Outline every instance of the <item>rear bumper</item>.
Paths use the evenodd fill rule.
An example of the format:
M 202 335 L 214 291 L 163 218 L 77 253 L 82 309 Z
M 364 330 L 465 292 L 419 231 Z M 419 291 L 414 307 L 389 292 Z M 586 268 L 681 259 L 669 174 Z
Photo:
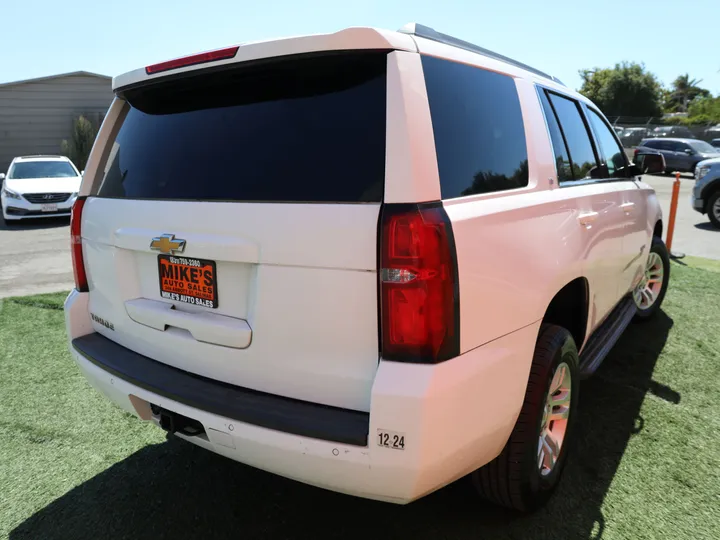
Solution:
M 344 493 L 396 503 L 408 503 L 451 482 L 492 460 L 502 449 L 514 425 L 523 400 L 539 322 L 439 365 L 415 365 L 381 361 L 372 387 L 371 410 L 367 413 L 332 408 L 231 386 L 183 372 L 138 355 L 93 332 L 87 309 L 87 295 L 73 291 L 66 302 L 66 321 L 73 357 L 89 382 L 120 407 L 146 420 L 158 422 L 150 412 L 149 403 L 200 422 L 206 433 L 200 436 L 177 435 L 189 441 L 234 460 L 306 483 Z M 405 450 L 388 449 L 378 445 L 378 429 L 404 435 Z M 144 375 L 140 365 L 150 369 Z
M 239 387 L 203 377 L 166 365 L 134 352 L 97 333 L 93 333 L 72 340 L 71 347 L 89 361 L 101 369 L 135 386 L 149 391 L 163 398 L 230 419 L 287 433 L 358 446 L 368 446 L 369 414 L 361 412 L 316 404 Z

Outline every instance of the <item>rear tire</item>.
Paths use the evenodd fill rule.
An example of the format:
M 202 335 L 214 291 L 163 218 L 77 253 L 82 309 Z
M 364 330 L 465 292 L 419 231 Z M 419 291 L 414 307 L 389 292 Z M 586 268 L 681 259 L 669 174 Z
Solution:
M 649 320 L 659 311 L 668 287 L 670 274 L 670 264 L 669 253 L 663 241 L 658 237 L 653 237 L 644 278 L 633 293 L 633 297 L 636 304 L 637 310 L 634 320 L 637 322 L 643 322 Z M 652 290 L 651 284 L 645 285 L 646 280 L 652 279 L 658 274 L 657 267 L 657 263 L 661 263 L 662 267 L 660 287 L 654 292 L 654 298 L 651 304 L 643 306 L 642 299 L 642 295 L 638 296 L 638 290 L 650 287 Z
M 562 327 L 544 324 L 541 328 L 532 362 L 525 398 L 517 421 L 508 441 L 499 456 L 470 475 L 477 492 L 484 498 L 499 505 L 525 512 L 538 508 L 549 499 L 559 482 L 567 457 L 568 446 L 571 441 L 577 411 L 579 382 L 578 357 L 577 347 L 570 333 Z M 551 408 L 559 416 L 566 405 L 566 420 L 550 420 L 547 415 L 550 390 L 561 369 L 569 378 L 567 396 L 560 391 L 553 392 L 554 401 L 568 404 Z M 550 469 L 544 466 L 545 459 L 541 460 L 541 451 L 545 453 L 545 447 L 541 442 L 541 434 L 556 427 L 563 433 L 554 462 Z
M 716 228 L 720 229 L 720 189 L 710 196 L 707 207 L 707 211 L 708 217 L 710 221 Z

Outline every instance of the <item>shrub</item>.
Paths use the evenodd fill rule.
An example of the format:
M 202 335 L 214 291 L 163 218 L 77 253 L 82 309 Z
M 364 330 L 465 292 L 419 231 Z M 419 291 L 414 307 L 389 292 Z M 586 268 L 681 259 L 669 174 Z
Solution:
M 70 140 L 63 140 L 61 143 L 61 153 L 71 159 L 78 169 L 84 170 L 91 150 L 97 134 L 97 127 L 90 121 L 85 116 L 81 115 L 73 121 L 73 128 Z

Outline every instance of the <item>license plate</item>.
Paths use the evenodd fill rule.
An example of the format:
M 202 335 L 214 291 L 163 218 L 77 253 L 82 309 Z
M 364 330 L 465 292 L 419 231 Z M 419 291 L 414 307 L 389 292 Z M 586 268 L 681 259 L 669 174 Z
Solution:
M 165 255 L 158 255 L 158 265 L 160 292 L 162 298 L 170 300 L 192 304 L 210 308 L 218 308 L 216 265 L 215 261 Z
M 56 212 L 58 209 L 57 204 L 41 204 L 41 211 L 44 212 Z

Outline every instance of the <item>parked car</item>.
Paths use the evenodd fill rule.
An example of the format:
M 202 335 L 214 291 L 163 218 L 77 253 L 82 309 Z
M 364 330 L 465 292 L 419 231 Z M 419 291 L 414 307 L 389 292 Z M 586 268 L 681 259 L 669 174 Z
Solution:
M 712 138 L 716 138 L 720 137 L 720 124 L 711 127 L 705 130 L 705 137 L 709 139 Z
M 618 137 L 621 137 L 624 132 L 624 128 L 622 127 L 617 126 L 613 126 L 613 128 L 616 133 Z
M 714 138 L 716 139 L 712 139 L 710 142 L 711 145 L 716 148 L 720 148 L 720 138 Z
M 714 226 L 720 229 L 720 157 L 703 161 L 699 163 L 696 169 L 695 176 L 696 181 L 692 193 L 692 205 L 695 210 L 703 214 L 707 214 L 710 221 Z
M 7 175 L 0 173 L 0 182 L 2 186 L 0 193 L 0 203 L 3 218 L 8 224 L 24 219 L 69 216 L 80 187 L 81 177 L 71 160 L 63 156 L 40 155 L 42 156 L 23 156 L 14 158 L 9 166 Z
M 632 319 L 646 320 L 658 312 L 668 285 L 669 258 L 661 237 L 663 222 L 655 191 L 637 175 L 663 169 L 662 155 L 642 155 L 642 168 L 630 163 L 609 123 L 592 102 L 541 71 L 419 25 L 408 25 L 398 33 L 358 27 L 334 33 L 237 46 L 148 66 L 114 78 L 114 99 L 96 140 L 70 224 L 76 284 L 64 305 L 71 354 L 92 385 L 124 409 L 192 443 L 250 465 L 331 490 L 396 503 L 408 503 L 468 474 L 484 498 L 525 511 L 544 503 L 558 483 L 579 418 L 577 409 L 580 378 L 592 374 Z
M 654 128 L 650 134 L 651 137 L 668 137 L 692 139 L 696 138 L 692 131 L 685 126 L 663 126 Z
M 643 138 L 647 137 L 648 133 L 648 129 L 641 127 L 630 127 L 624 129 L 622 135 L 620 135 L 620 139 L 624 147 L 630 148 L 636 146 Z
M 635 150 L 635 154 L 649 150 L 660 153 L 664 156 L 666 164 L 666 172 L 680 171 L 681 172 L 694 172 L 697 165 L 700 161 L 716 157 L 720 157 L 720 149 L 714 147 L 707 142 L 696 139 L 665 138 L 663 139 L 646 139 L 642 141 Z

